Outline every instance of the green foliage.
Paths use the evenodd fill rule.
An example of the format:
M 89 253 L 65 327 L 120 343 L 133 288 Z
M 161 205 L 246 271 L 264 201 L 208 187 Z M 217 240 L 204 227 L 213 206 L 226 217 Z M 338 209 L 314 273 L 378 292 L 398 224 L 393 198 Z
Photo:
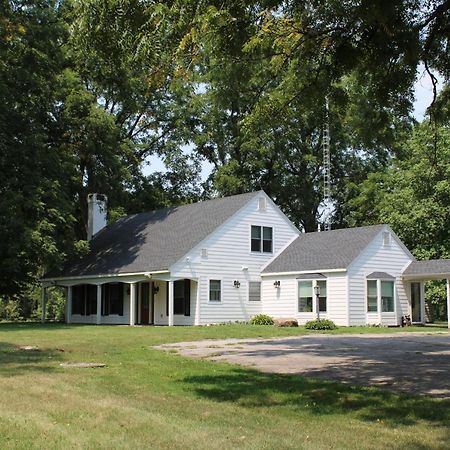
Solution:
M 250 322 L 253 325 L 273 325 L 274 323 L 274 321 L 272 317 L 268 315 L 264 314 L 258 314 L 254 316 L 253 316 Z
M 310 320 L 305 323 L 305 328 L 309 330 L 333 330 L 337 329 L 337 327 L 333 321 L 326 319 L 322 319 L 316 320 L 318 319 L 314 320 Z

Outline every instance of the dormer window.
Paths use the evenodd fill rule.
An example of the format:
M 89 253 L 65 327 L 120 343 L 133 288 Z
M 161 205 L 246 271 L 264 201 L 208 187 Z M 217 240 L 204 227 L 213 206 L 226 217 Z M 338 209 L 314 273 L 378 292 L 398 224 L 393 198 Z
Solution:
M 391 243 L 391 234 L 388 232 L 383 232 L 382 235 L 383 242 L 383 246 L 389 246 Z
M 272 227 L 259 226 L 251 225 L 251 251 L 253 252 L 272 253 L 273 249 L 273 231 Z

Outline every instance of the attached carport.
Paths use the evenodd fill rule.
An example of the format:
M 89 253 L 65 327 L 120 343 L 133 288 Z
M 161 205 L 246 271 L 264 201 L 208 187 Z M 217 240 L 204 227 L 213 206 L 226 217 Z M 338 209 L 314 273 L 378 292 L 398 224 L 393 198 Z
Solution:
M 413 298 L 413 287 L 414 283 L 420 283 L 423 285 L 423 281 L 446 279 L 447 293 L 447 307 L 448 327 L 450 330 L 450 259 L 441 259 L 439 260 L 414 261 L 406 268 L 402 275 L 403 280 L 411 283 L 411 295 Z

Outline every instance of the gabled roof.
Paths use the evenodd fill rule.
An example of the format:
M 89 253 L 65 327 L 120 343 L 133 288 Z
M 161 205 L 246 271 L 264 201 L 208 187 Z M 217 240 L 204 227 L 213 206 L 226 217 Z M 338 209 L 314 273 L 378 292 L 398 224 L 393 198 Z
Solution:
M 411 278 L 415 277 L 419 278 L 422 276 L 425 278 L 439 278 L 437 277 L 445 278 L 450 276 L 450 259 L 442 259 L 439 260 L 412 261 L 409 265 L 404 271 L 402 275 Z
M 44 279 L 52 278 L 131 273 L 141 273 L 168 270 L 170 267 L 261 192 L 260 191 L 204 201 L 172 208 L 163 209 L 128 216 L 103 229 L 93 237 L 90 253 L 80 260 L 69 262 L 62 271 L 45 274 Z
M 366 276 L 367 279 L 395 279 L 395 277 L 388 273 L 384 272 L 376 271 L 377 272 L 373 272 Z
M 273 273 L 315 271 L 320 272 L 328 270 L 345 269 L 350 265 L 369 244 L 375 237 L 378 233 L 386 227 L 385 225 L 375 225 L 373 226 L 359 227 L 335 230 L 324 232 L 315 232 L 302 234 L 294 241 L 277 257 L 264 268 L 263 273 Z

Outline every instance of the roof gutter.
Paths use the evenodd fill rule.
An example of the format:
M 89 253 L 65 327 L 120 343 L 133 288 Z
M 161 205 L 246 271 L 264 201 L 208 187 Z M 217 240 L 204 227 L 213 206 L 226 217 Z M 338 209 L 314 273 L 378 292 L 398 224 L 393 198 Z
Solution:
M 66 281 L 78 279 L 91 279 L 110 278 L 136 276 L 144 276 L 150 278 L 155 274 L 160 274 L 169 273 L 169 270 L 160 270 L 162 271 L 142 272 L 125 273 L 109 274 L 96 275 L 74 276 L 61 277 L 41 278 L 40 281 L 43 282 L 49 282 L 58 280 L 59 281 Z
M 300 271 L 279 272 L 261 273 L 261 277 L 268 276 L 273 276 L 294 275 L 308 274 L 323 273 L 330 273 L 345 272 L 348 270 L 344 268 L 341 268 L 337 269 L 330 269 L 320 270 L 314 269 L 316 270 Z

